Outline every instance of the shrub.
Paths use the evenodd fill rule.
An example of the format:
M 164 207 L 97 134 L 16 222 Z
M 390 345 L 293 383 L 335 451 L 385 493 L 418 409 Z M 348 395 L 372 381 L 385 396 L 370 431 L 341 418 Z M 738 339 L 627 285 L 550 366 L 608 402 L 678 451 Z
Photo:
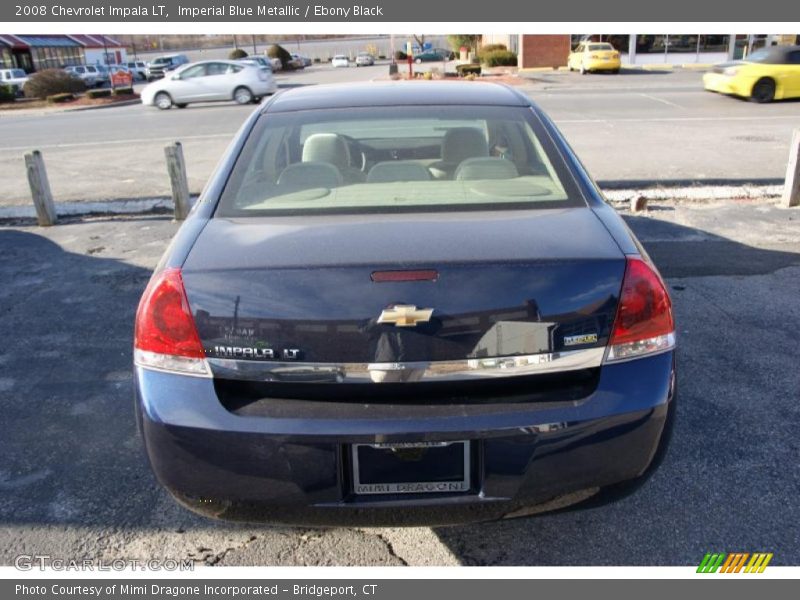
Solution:
M 456 66 L 456 69 L 459 76 L 464 77 L 468 75 L 481 75 L 481 65 L 467 64 L 461 64 Z
M 95 90 L 90 90 L 86 92 L 86 96 L 92 99 L 106 97 L 110 97 L 112 93 L 110 89 L 93 89 Z
M 481 54 L 481 62 L 488 67 L 505 66 L 517 66 L 517 55 L 514 53 L 507 50 L 495 50 L 490 52 Z
M 397 50 L 394 55 L 395 59 L 399 61 L 403 61 L 407 60 L 408 56 L 405 52 L 401 50 Z
M 267 55 L 271 58 L 278 58 L 281 60 L 282 68 L 285 69 L 291 69 L 292 67 L 291 63 L 292 59 L 290 52 L 278 44 L 274 44 L 267 49 Z
M 315 57 L 313 60 L 314 63 L 321 63 L 321 59 L 319 57 Z
M 378 59 L 383 60 L 387 59 L 385 54 L 380 54 L 379 56 L 378 54 Z
M 112 92 L 113 96 L 131 95 L 135 92 L 132 87 L 116 87 Z
M 14 102 L 16 97 L 16 93 L 14 89 L 10 86 L 4 85 L 0 85 L 0 103 L 7 103 Z
M 242 49 L 236 48 L 229 52 L 228 57 L 229 60 L 235 60 L 248 57 L 248 53 Z
M 53 95 L 65 93 L 74 94 L 85 91 L 86 87 L 85 83 L 80 79 L 60 69 L 48 69 L 36 73 L 31 76 L 24 87 L 24 92 L 26 97 L 35 98 L 46 98 Z
M 71 93 L 61 93 L 57 94 L 46 96 L 46 101 L 49 103 L 64 103 L 70 101 L 74 99 L 74 95 Z
M 502 44 L 487 44 L 480 47 L 480 54 L 484 54 L 492 52 L 499 50 L 507 50 L 506 45 Z

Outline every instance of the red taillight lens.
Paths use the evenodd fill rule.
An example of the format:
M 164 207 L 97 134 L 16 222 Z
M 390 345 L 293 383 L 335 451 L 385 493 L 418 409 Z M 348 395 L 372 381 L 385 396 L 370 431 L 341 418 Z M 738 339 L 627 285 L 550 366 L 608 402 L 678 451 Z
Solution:
M 205 354 L 199 338 L 186 296 L 180 269 L 170 268 L 164 270 L 151 281 L 144 293 L 137 310 L 134 345 L 136 349 L 163 355 L 178 356 L 190 358 L 204 358 Z
M 671 302 L 664 283 L 650 265 L 640 258 L 628 257 L 617 313 L 611 336 L 609 356 L 610 360 L 628 358 L 665 350 L 674 346 L 674 324 Z

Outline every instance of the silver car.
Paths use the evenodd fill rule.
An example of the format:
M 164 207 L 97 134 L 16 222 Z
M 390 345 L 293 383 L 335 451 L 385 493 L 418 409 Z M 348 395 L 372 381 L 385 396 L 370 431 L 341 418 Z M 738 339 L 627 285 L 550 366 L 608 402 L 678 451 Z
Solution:
M 143 104 L 154 106 L 160 109 L 168 109 L 172 107 L 185 108 L 189 103 L 233 100 L 239 104 L 245 104 L 257 101 L 262 97 L 277 92 L 277 86 L 274 76 L 269 69 L 241 61 L 217 60 L 189 64 L 167 74 L 165 78 L 147 85 L 140 93 Z
M 64 68 L 65 71 L 82 80 L 87 87 L 94 87 L 98 81 L 98 75 L 97 70 L 94 66 L 84 65 L 80 65 L 76 66 L 69 66 Z
M 375 64 L 375 60 L 373 55 L 367 52 L 363 52 L 358 54 L 355 61 L 356 67 L 363 66 L 371 66 Z

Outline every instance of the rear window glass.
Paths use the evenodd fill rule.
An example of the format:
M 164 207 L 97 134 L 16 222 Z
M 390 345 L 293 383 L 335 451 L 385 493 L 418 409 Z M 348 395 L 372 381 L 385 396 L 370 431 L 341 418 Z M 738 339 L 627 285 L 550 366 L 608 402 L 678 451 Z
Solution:
M 602 51 L 611 50 L 615 49 L 609 44 L 605 43 L 600 43 L 598 44 L 591 44 L 587 47 L 589 51 Z
M 544 128 L 529 108 L 485 106 L 415 106 L 302 111 L 264 114 L 255 125 L 223 191 L 216 215 L 224 217 L 272 214 L 293 215 L 335 213 L 440 211 L 566 207 L 584 203 Z

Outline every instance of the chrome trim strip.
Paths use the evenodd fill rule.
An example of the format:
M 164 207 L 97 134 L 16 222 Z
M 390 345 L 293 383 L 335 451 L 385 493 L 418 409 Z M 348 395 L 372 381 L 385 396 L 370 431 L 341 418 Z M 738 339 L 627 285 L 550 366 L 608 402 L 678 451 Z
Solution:
M 428 362 L 378 363 L 322 363 L 266 361 L 208 358 L 207 361 L 215 377 L 229 379 L 272 382 L 340 383 L 379 383 L 433 381 L 451 381 L 506 377 L 553 373 L 600 367 L 606 351 L 605 346 L 581 350 L 514 356 Z

